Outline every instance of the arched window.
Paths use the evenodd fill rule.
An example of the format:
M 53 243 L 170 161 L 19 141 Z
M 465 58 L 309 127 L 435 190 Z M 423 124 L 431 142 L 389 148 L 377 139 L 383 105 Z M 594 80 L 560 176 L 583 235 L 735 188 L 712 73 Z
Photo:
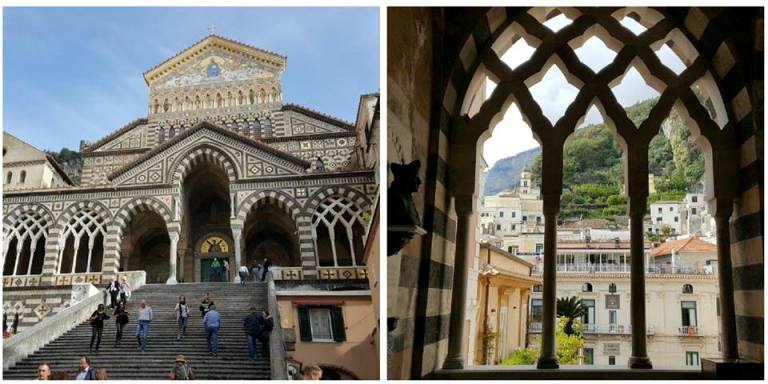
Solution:
M 608 291 L 609 289 L 609 293 L 616 293 L 617 287 L 616 289 L 616 284 L 612 283 L 610 283 L 609 286 Z
M 266 102 L 266 93 L 264 89 L 259 90 L 258 103 L 262 103 Z
M 244 96 L 242 92 L 243 91 L 238 91 L 238 102 L 237 100 L 238 105 L 243 105 L 245 103 Z
M 163 106 L 163 112 L 169 112 L 170 110 L 170 104 L 168 100 L 166 99 L 164 99 Z
M 19 184 L 20 183 L 24 183 L 26 179 L 26 171 L 24 170 L 22 170 L 20 174 Z
M 322 202 L 314 212 L 312 226 L 319 266 L 323 267 L 346 266 L 356 266 L 363 265 L 363 254 L 364 238 L 366 234 L 366 223 L 363 219 L 363 210 L 350 200 L 344 197 L 331 197 Z
M 13 175 L 12 171 L 8 171 L 6 177 L 6 184 L 10 184 L 12 180 Z
M 5 259 L 3 269 L 3 275 L 38 275 L 42 273 L 44 257 L 45 257 L 45 244 L 48 233 L 48 223 L 45 218 L 36 213 L 31 212 L 21 215 L 11 227 L 6 237 Z
M 251 89 L 249 92 L 249 103 L 251 104 L 255 104 L 255 92 Z
M 73 216 L 65 227 L 60 239 L 60 254 L 59 273 L 75 273 L 100 272 L 102 267 L 104 244 L 104 239 L 106 235 L 106 222 L 94 209 L 86 208 L 78 212 Z
M 582 292 L 593 292 L 593 288 L 591 283 L 584 283 L 582 286 Z
M 223 105 L 223 99 L 220 93 L 217 93 L 216 98 L 216 107 L 222 107 Z
M 176 129 L 172 127 L 171 127 L 168 132 L 168 138 L 173 138 L 176 134 Z
M 693 286 L 690 284 L 684 284 L 682 288 L 682 293 L 687 294 L 692 294 L 693 292 Z

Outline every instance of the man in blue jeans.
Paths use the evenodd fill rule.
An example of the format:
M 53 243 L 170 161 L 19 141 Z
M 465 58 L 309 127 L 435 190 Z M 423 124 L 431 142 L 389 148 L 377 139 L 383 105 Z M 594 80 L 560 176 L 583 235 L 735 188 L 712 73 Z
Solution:
M 257 308 L 253 305 L 250 309 L 250 313 L 244 320 L 244 329 L 247 337 L 249 358 L 254 361 L 257 353 L 256 348 L 256 340 L 262 329 L 262 319 L 261 315 L 257 313 Z
M 217 356 L 218 346 L 218 332 L 220 328 L 220 322 L 221 318 L 219 313 L 216 309 L 215 305 L 211 305 L 208 312 L 206 314 L 203 319 L 204 327 L 206 334 L 209 352 L 214 356 Z
M 136 331 L 136 335 L 139 346 L 138 349 L 142 349 L 142 352 L 146 352 L 150 327 L 150 323 L 152 319 L 153 315 L 151 307 L 146 305 L 146 302 L 143 298 L 140 303 L 140 307 L 137 311 L 137 317 L 138 323 Z

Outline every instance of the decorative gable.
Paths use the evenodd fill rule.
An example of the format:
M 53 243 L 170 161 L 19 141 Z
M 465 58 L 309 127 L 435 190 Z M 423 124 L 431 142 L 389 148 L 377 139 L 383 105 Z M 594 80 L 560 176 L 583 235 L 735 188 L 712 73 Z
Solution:
M 132 163 L 112 174 L 110 178 L 115 185 L 172 184 L 175 173 L 190 162 L 190 160 L 200 153 L 205 152 L 225 163 L 237 179 L 299 175 L 303 175 L 308 167 L 309 163 L 256 142 L 238 136 L 221 128 L 204 122 L 138 159 Z
M 343 121 L 328 115 L 323 114 L 301 106 L 290 104 L 283 107 L 283 119 L 284 123 L 282 128 L 286 137 L 291 136 L 303 136 L 319 134 L 338 133 L 348 133 L 354 131 L 354 127 L 348 122 Z
M 94 152 L 112 151 L 120 150 L 144 148 L 148 147 L 148 124 L 141 124 L 121 134 L 117 137 L 111 140 L 97 148 L 94 149 Z

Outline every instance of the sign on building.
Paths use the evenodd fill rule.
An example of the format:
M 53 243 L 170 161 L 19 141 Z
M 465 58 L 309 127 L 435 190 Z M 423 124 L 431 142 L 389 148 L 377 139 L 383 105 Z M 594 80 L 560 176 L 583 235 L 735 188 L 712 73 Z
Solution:
M 606 295 L 605 297 L 606 309 L 620 309 L 620 295 Z
M 620 355 L 620 343 L 605 343 L 604 346 L 604 355 L 612 356 L 616 356 Z

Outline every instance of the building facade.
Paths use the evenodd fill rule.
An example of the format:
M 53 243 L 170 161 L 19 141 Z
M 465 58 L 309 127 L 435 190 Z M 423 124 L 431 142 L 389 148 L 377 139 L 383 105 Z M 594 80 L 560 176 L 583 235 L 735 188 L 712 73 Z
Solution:
M 3 213 L 4 236 L 4 311 L 9 314 L 20 313 L 22 330 L 75 303 L 73 292 L 79 284 L 105 285 L 114 275 L 145 271 L 147 283 L 205 282 L 216 278 L 210 266 L 214 258 L 230 262 L 230 280 L 237 281 L 237 266 L 254 264 L 270 257 L 278 291 L 301 282 L 319 292 L 295 308 L 307 308 L 331 286 L 351 285 L 353 298 L 333 307 L 364 331 L 355 331 L 334 347 L 352 349 L 368 342 L 357 333 L 371 334 L 376 328 L 374 316 L 357 316 L 354 307 L 365 301 L 368 313 L 372 308 L 364 250 L 378 188 L 371 153 L 379 153 L 370 132 L 359 133 L 356 125 L 301 106 L 284 103 L 281 82 L 287 57 L 211 34 L 143 74 L 149 89 L 148 114 L 94 142 L 80 145 L 84 161 L 81 184 L 42 182 L 33 189 L 16 189 L 14 183 L 4 184 Z M 362 96 L 358 126 L 368 130 L 378 126 L 378 95 Z M 11 140 L 3 163 L 15 165 L 15 142 Z M 370 379 L 372 370 L 367 367 L 353 375 Z M 286 312 L 283 327 L 292 326 L 290 311 Z M 36 269 L 12 268 L 16 265 L 39 265 Z M 357 146 L 361 137 L 367 138 L 364 149 Z M 40 157 L 37 150 L 28 148 L 24 151 Z M 322 363 L 325 353 L 310 361 Z M 295 352 L 306 357 L 304 346 Z
M 487 243 L 481 244 L 478 259 L 480 267 L 477 278 L 477 289 L 478 307 L 474 321 L 476 332 L 468 335 L 475 339 L 467 345 L 475 346 L 468 352 L 467 361 L 474 365 L 493 365 L 502 361 L 517 350 L 526 347 L 529 312 L 529 300 L 533 286 L 541 283 L 540 278 L 532 276 L 533 264 Z
M 650 256 L 646 276 L 646 305 L 654 310 L 648 311 L 646 317 L 648 353 L 657 368 L 700 367 L 700 358 L 717 356 L 719 352 L 719 290 L 716 272 L 705 260 L 716 260 L 716 248 L 713 244 L 701 245 L 702 240 L 692 239 L 671 241 L 649 251 Z M 557 269 L 558 273 L 557 298 L 577 296 L 588 309 L 582 320 L 585 326 L 582 365 L 626 365 L 631 354 L 630 272 L 629 244 L 617 236 L 620 241 L 613 250 L 614 242 L 583 242 L 580 247 L 574 246 L 558 251 Z M 542 290 L 538 287 L 531 297 L 531 342 L 535 342 L 541 329 Z M 669 254 L 678 251 L 677 266 L 670 265 Z
M 504 191 L 494 196 L 484 196 L 481 200 L 479 217 L 484 240 L 514 255 L 533 256 L 543 253 L 544 232 L 543 207 L 539 188 L 533 184 L 530 170 L 524 169 L 521 174 L 519 185 L 513 190 Z

